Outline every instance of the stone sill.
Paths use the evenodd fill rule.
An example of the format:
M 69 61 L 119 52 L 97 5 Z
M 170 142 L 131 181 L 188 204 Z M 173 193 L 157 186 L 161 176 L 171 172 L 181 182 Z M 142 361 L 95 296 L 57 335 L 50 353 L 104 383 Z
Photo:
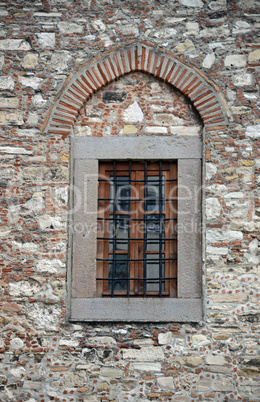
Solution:
M 93 322 L 97 321 L 110 322 L 182 322 L 198 322 L 202 320 L 203 311 L 202 310 L 202 300 L 198 298 L 179 299 L 175 298 L 128 298 L 72 298 L 71 303 L 71 321 L 82 321 Z

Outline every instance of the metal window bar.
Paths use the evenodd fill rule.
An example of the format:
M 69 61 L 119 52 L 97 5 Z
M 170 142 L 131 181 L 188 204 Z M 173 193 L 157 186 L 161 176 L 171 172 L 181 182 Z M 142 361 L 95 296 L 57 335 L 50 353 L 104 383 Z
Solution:
M 147 280 L 147 282 L 151 281 L 156 282 L 154 281 L 158 282 L 159 278 L 158 277 L 152 278 L 146 279 L 148 278 L 140 277 L 129 277 L 124 279 L 125 281 L 138 280 Z M 96 278 L 97 281 L 110 281 L 114 280 L 114 281 L 123 279 L 120 277 L 111 278 L 103 277 L 104 278 L 100 277 Z M 162 276 L 161 280 L 170 280 L 177 279 L 177 277 L 168 277 Z
M 147 243 L 156 244 L 160 241 L 157 239 L 147 239 Z M 110 238 L 112 237 L 97 237 L 97 240 L 109 240 L 111 242 L 114 240 Z M 165 238 L 162 240 L 162 244 L 165 241 L 170 241 L 177 240 L 177 237 L 174 237 L 170 238 Z M 123 240 L 117 239 L 117 243 L 120 243 L 125 244 L 126 241 L 130 240 L 130 239 L 121 239 Z M 131 238 L 131 242 L 132 241 L 143 241 L 143 238 Z
M 122 218 L 118 217 L 114 218 L 115 217 L 111 218 L 104 218 L 100 217 L 96 218 L 99 220 L 106 221 L 111 221 L 116 220 L 116 221 L 120 220 L 124 221 L 126 217 L 125 216 Z M 130 218 L 132 222 L 133 221 L 146 221 L 144 220 L 150 221 L 150 219 L 149 218 L 143 219 L 145 218 Z M 165 218 L 164 221 L 177 221 L 177 218 Z M 120 214 L 122 214 L 121 211 Z
M 115 215 L 121 211 L 117 211 L 117 202 L 124 198 L 117 196 L 118 190 L 118 181 L 116 160 L 113 163 L 113 176 L 112 180 L 113 186 L 113 198 L 99 198 L 99 201 L 109 201 L 113 205 L 112 212 L 113 217 L 98 217 L 98 220 L 113 222 L 113 234 L 116 234 L 116 222 L 122 220 L 128 219 L 128 232 L 127 239 L 117 239 L 116 236 L 110 237 L 98 237 L 99 240 L 109 240 L 113 245 L 113 260 L 106 258 L 97 258 L 97 261 L 112 262 L 112 277 L 97 278 L 97 281 L 108 281 L 111 285 L 111 297 L 114 297 L 115 287 L 115 281 L 122 280 L 123 277 L 117 277 L 116 262 L 127 262 L 127 277 L 124 277 L 123 279 L 127 284 L 127 297 L 129 297 L 130 289 L 130 281 L 143 281 L 143 294 L 146 298 L 147 288 L 147 283 L 159 283 L 159 296 L 162 297 L 163 287 L 164 280 L 176 280 L 176 277 L 168 276 L 164 276 L 162 271 L 163 262 L 177 260 L 177 258 L 164 258 L 162 248 L 166 241 L 177 240 L 177 237 L 167 238 L 163 235 L 163 230 L 164 226 L 161 221 L 176 221 L 178 218 L 164 218 L 163 203 L 169 201 L 177 201 L 177 198 L 167 199 L 162 197 L 163 185 L 167 182 L 176 182 L 178 179 L 167 179 L 162 176 L 162 161 L 159 161 L 159 179 L 154 179 L 149 177 L 149 183 L 159 183 L 159 198 L 156 196 L 156 202 L 159 202 L 159 211 L 154 211 L 154 215 L 149 214 L 147 214 L 147 206 L 148 194 L 147 187 L 148 183 L 147 176 L 147 162 L 145 162 L 144 169 L 144 180 L 136 180 L 132 179 L 132 164 L 129 160 L 128 175 L 128 179 L 130 191 L 130 196 L 128 200 L 128 213 L 122 217 Z M 132 183 L 144 183 L 144 197 L 134 201 L 143 201 L 144 205 L 144 214 L 142 218 L 131 218 L 131 195 Z M 149 217 L 156 215 L 159 222 L 159 239 L 147 239 L 147 222 L 151 219 Z M 131 241 L 143 241 L 143 258 L 130 258 L 130 249 Z M 139 221 L 144 222 L 143 238 L 136 237 L 131 238 L 131 221 Z M 130 276 L 130 262 L 143 262 L 143 277 L 134 278 Z M 147 278 L 147 264 L 153 264 L 159 262 L 159 277 L 153 278 Z M 127 260 L 124 258 L 116 258 L 116 247 L 117 243 L 126 244 L 126 240 L 128 245 L 127 252 Z M 153 254 L 147 253 L 147 243 L 152 244 L 159 244 L 159 258 L 147 259 L 147 256 Z M 101 182 L 109 182 L 109 180 L 100 179 Z
M 144 209 L 143 207 L 144 213 L 144 225 L 143 230 L 143 255 L 144 259 L 143 268 L 143 277 L 145 278 L 143 281 L 143 291 L 144 297 L 146 297 L 147 283 L 147 259 L 146 255 L 147 243 L 147 217 L 146 213 L 147 205 L 147 193 L 148 195 L 147 186 L 147 161 L 145 161 L 144 174 Z
M 161 200 L 162 196 L 162 164 L 160 159 L 159 164 L 159 223 L 160 221 L 159 230 L 159 258 L 160 256 L 159 265 L 159 293 L 160 299 L 162 296 L 162 263 L 161 259 L 162 255 L 162 226 L 161 222 L 162 216 L 162 204 Z
M 145 181 L 143 180 L 132 179 L 131 182 L 134 183 L 142 183 Z M 165 179 L 165 182 L 177 182 L 177 179 Z M 159 179 L 149 179 L 149 181 L 155 183 L 159 183 Z M 101 179 L 100 177 L 99 182 L 107 182 L 110 180 L 106 179 Z
M 116 168 L 116 161 L 114 161 L 113 164 L 113 211 L 113 234 L 117 233 L 116 232 L 116 223 L 115 219 L 116 213 L 115 215 L 117 203 L 116 197 L 117 191 Z M 115 296 L 114 295 L 114 288 L 115 282 L 114 280 L 116 269 L 115 251 L 116 245 L 116 238 L 117 237 L 113 236 L 113 252 L 112 271 L 112 280 L 113 278 L 111 285 L 111 297 Z
M 158 261 L 162 260 L 163 261 L 170 261 L 177 260 L 177 256 L 176 258 L 167 258 L 161 257 L 163 258 L 158 257 L 160 258 L 155 258 L 151 260 L 147 260 L 147 263 L 151 263 L 151 264 Z M 146 259 L 144 258 L 130 258 L 129 262 L 130 261 L 143 261 Z M 112 261 L 107 258 L 98 258 L 95 260 L 100 261 L 110 262 Z M 120 258 L 116 260 L 118 261 L 117 262 L 127 261 L 124 259 L 120 259 Z
M 127 271 L 128 269 L 127 279 L 130 277 L 130 245 L 131 227 L 131 190 L 132 182 L 131 184 L 132 172 L 132 163 L 133 162 L 129 161 L 129 179 L 130 195 L 128 211 L 128 223 L 129 221 L 128 228 L 128 260 Z M 128 279 L 127 282 L 127 297 L 129 297 L 130 287 L 130 282 Z

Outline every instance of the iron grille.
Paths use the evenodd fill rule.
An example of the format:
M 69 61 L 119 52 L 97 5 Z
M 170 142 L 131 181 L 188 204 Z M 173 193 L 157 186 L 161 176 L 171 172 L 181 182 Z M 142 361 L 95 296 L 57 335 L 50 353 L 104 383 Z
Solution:
M 104 162 L 100 163 L 99 172 L 98 225 L 97 242 L 98 246 L 97 259 L 97 292 L 99 296 L 110 296 L 145 297 L 149 296 L 170 297 L 176 297 L 177 279 L 177 163 L 164 161 L 152 162 L 137 162 L 133 161 L 125 162 L 114 161 L 109 163 Z

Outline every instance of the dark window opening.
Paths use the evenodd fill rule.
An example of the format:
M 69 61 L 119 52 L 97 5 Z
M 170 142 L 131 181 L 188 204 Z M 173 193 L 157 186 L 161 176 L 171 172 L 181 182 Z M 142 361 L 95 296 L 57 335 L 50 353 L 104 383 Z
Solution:
M 123 296 L 130 297 L 176 297 L 177 291 L 177 162 L 167 162 L 163 161 L 151 162 L 137 162 L 133 161 L 125 162 L 99 162 L 98 217 L 97 254 L 97 295 L 105 297 Z

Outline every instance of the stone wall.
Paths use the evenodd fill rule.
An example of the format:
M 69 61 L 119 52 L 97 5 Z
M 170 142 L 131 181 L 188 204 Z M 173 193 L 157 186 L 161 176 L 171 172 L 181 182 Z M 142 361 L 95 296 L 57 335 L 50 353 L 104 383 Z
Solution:
M 260 401 L 259 372 L 259 297 L 260 293 L 259 274 L 260 206 L 259 202 L 260 164 L 259 68 L 260 54 L 258 45 L 260 5 L 258 0 L 216 1 L 204 0 L 148 1 L 140 2 L 112 0 L 9 1 L 0 3 L 0 76 L 1 174 L 0 234 L 1 238 L 0 317 L 1 336 L 0 341 L 0 401 L 7 401 L 146 401 L 150 400 L 173 401 Z M 204 195 L 203 210 L 205 223 L 203 289 L 204 319 L 201 323 L 129 324 L 69 323 L 66 275 L 68 271 L 68 234 L 70 138 L 74 135 L 177 135 L 181 132 L 197 135 L 204 123 Z M 189 70 L 176 76 L 174 87 L 179 88 L 185 79 L 191 84 L 194 75 L 209 85 L 219 103 L 212 114 L 182 86 L 184 94 L 161 80 L 158 68 L 151 76 L 143 69 L 137 72 L 132 71 L 94 91 L 69 112 L 57 111 L 67 95 L 67 88 L 83 67 L 116 49 L 124 53 L 131 43 L 152 48 L 154 53 L 174 58 Z

